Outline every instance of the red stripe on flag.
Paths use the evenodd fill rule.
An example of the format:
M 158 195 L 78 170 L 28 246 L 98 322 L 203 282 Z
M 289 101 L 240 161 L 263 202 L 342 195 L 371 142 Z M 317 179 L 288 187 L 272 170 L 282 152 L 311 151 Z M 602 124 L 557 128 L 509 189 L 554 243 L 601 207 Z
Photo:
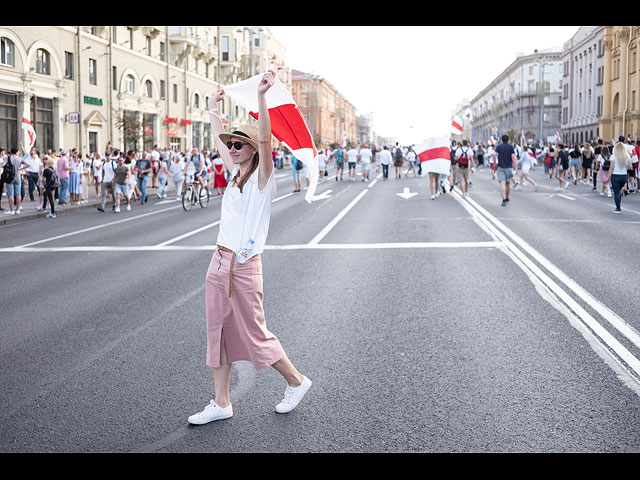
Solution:
M 285 104 L 269 109 L 269 114 L 271 122 L 271 129 L 274 136 L 279 140 L 287 144 L 292 150 L 296 150 L 306 148 L 313 149 L 315 155 L 317 152 L 309 130 L 298 107 L 294 104 Z M 250 112 L 251 116 L 258 120 L 258 113 L 254 112 Z
M 421 162 L 436 159 L 443 159 L 450 160 L 450 151 L 448 147 L 435 147 L 437 148 L 427 150 L 418 154 Z
M 456 121 L 452 121 L 452 126 L 454 126 L 457 130 L 461 131 L 463 130 L 462 126 L 457 123 Z

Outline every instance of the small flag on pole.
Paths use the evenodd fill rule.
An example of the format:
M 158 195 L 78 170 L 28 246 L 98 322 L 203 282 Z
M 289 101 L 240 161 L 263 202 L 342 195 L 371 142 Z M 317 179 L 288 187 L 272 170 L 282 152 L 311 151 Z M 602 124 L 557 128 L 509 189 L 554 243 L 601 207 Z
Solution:
M 463 129 L 462 125 L 462 121 L 459 117 L 455 116 L 452 121 L 451 126 L 451 132 L 454 134 L 458 134 L 456 135 L 462 134 Z

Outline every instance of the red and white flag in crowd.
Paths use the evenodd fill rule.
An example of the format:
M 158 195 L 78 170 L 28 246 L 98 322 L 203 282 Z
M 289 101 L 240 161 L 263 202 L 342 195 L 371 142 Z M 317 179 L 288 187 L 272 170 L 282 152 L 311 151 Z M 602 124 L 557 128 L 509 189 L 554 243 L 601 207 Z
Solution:
M 525 144 L 525 138 L 524 133 L 525 132 L 521 131 L 520 145 L 523 149 Z
M 462 124 L 462 120 L 457 116 L 456 116 L 452 119 L 451 128 L 451 132 L 454 134 L 462 134 L 463 129 Z
M 432 173 L 449 174 L 451 163 L 450 157 L 449 138 L 448 136 L 426 139 L 423 144 L 414 146 L 414 150 L 417 154 L 421 163 L 422 170 Z
M 558 131 L 557 133 L 556 131 L 555 136 L 556 142 L 559 143 L 561 142 L 561 137 Z
M 25 131 L 26 139 L 27 141 L 24 149 L 28 150 L 32 148 L 35 144 L 36 138 L 36 134 L 34 129 L 29 120 L 25 117 L 23 117 L 22 122 L 22 127 Z
M 489 137 L 488 141 L 489 145 L 494 146 L 495 146 L 496 143 L 494 138 L 492 137 L 493 136 Z
M 267 92 L 265 97 L 270 117 L 272 134 L 299 160 L 308 167 L 310 183 L 304 199 L 311 204 L 316 189 L 319 176 L 317 153 L 314 141 L 301 113 L 290 93 L 277 77 L 274 77 L 274 84 Z M 258 119 L 259 108 L 257 90 L 264 74 L 258 74 L 248 79 L 223 88 L 226 94 L 247 109 L 253 118 Z

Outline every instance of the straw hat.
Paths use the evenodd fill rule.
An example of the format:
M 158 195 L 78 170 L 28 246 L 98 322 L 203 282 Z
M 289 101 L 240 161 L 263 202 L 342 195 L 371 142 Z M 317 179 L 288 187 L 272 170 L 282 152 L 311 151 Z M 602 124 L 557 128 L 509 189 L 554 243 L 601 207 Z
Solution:
M 219 137 L 225 145 L 228 140 L 232 137 L 241 137 L 246 139 L 247 142 L 257 150 L 258 150 L 258 132 L 256 127 L 252 125 L 245 124 L 238 127 L 231 133 L 225 133 L 219 134 Z

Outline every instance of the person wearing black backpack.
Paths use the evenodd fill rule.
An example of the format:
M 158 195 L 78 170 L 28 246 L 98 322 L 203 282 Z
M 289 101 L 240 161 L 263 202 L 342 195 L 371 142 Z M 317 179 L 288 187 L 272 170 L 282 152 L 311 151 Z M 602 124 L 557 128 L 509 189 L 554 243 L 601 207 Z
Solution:
M 3 168 L 2 179 L 6 185 L 9 204 L 9 210 L 4 213 L 10 215 L 20 214 L 21 210 L 21 180 L 20 169 L 23 165 L 29 167 L 30 163 L 25 159 L 18 156 L 18 149 L 12 148 L 9 157 L 2 166 Z
M 43 160 L 45 167 L 42 173 L 44 187 L 43 202 L 42 207 L 38 208 L 37 211 L 42 211 L 46 210 L 48 200 L 50 205 L 51 211 L 47 216 L 47 218 L 56 218 L 54 201 L 53 196 L 54 189 L 59 185 L 59 181 L 54 169 L 54 164 L 55 162 L 53 158 L 45 156 Z

